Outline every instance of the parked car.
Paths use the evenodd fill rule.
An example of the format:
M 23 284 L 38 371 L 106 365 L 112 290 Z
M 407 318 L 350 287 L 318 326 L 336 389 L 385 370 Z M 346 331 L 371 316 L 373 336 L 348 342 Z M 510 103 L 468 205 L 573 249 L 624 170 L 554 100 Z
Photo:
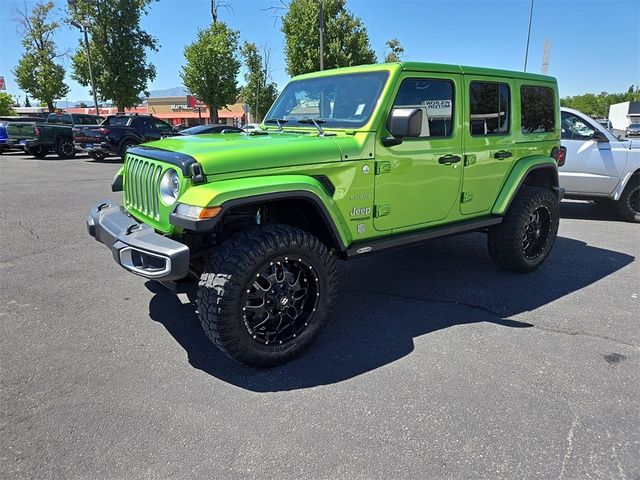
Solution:
M 73 142 L 76 150 L 87 152 L 90 157 L 99 160 L 111 155 L 117 155 L 124 159 L 126 150 L 131 146 L 159 139 L 177 134 L 171 125 L 151 115 L 125 114 L 116 114 L 106 118 L 100 126 L 86 126 L 74 128 L 73 133 Z
M 248 132 L 259 132 L 263 130 L 260 124 L 254 123 L 248 123 L 250 124 L 245 124 L 242 128 L 243 131 Z
M 73 127 L 79 125 L 97 125 L 104 119 L 100 116 L 84 114 L 66 113 L 52 113 L 47 116 L 45 123 L 37 120 L 10 122 L 7 127 L 8 141 L 10 145 L 23 148 L 25 152 L 39 158 L 43 158 L 51 152 L 55 152 L 59 158 L 72 158 L 76 155 L 73 145 Z
M 11 144 L 10 145 L 7 130 L 7 124 L 11 122 L 44 122 L 46 119 L 39 117 L 28 117 L 10 116 L 5 117 L 0 117 L 0 154 L 6 151 L 21 148 Z
M 640 135 L 640 123 L 632 123 L 626 128 L 626 132 L 625 133 L 627 137 Z
M 486 231 L 490 257 L 503 269 L 527 273 L 541 266 L 554 245 L 559 223 L 558 162 L 561 150 L 557 83 L 554 78 L 537 74 L 415 62 L 348 67 L 294 77 L 266 115 L 265 127 L 259 135 L 178 136 L 129 148 L 111 189 L 123 192 L 123 204 L 105 199 L 92 208 L 86 221 L 89 234 L 109 248 L 115 261 L 128 271 L 173 287 L 198 280 L 198 314 L 205 332 L 218 347 L 238 362 L 263 367 L 288 362 L 309 346 L 328 322 L 337 292 L 337 259 L 348 259 L 458 233 Z
M 241 128 L 233 126 L 225 125 L 200 125 L 192 127 L 180 131 L 179 135 L 194 135 L 216 133 L 239 133 L 243 131 Z
M 620 213 L 627 221 L 640 222 L 640 148 L 634 148 L 632 142 L 619 140 L 613 134 L 582 112 L 564 107 L 561 110 L 562 144 L 566 149 L 566 160 L 559 170 L 560 185 L 566 190 L 565 198 L 592 200 L 601 203 L 612 203 Z

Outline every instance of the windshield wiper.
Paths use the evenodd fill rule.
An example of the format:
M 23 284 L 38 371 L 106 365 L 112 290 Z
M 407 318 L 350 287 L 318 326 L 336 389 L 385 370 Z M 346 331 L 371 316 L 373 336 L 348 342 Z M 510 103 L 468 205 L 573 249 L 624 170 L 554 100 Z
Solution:
M 287 123 L 289 121 L 285 119 L 272 118 L 264 121 L 265 124 L 276 124 L 280 133 L 284 130 L 283 129 L 282 125 Z
M 326 122 L 326 120 L 321 119 L 305 118 L 307 119 L 302 119 L 297 121 L 297 123 L 304 124 L 313 124 L 317 129 L 320 136 L 324 136 L 325 134 L 324 130 L 322 129 L 321 124 L 327 123 Z

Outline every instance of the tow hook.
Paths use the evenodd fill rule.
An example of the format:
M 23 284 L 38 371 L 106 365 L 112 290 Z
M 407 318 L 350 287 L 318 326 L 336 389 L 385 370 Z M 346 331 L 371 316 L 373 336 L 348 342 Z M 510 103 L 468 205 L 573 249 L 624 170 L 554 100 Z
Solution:
M 101 202 L 96 208 L 98 212 L 102 210 L 111 206 L 110 204 L 106 202 Z

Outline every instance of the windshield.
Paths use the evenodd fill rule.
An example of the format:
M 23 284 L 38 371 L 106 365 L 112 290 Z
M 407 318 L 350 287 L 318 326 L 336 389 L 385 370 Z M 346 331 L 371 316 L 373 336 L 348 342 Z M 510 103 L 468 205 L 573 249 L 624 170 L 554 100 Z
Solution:
M 388 71 L 336 75 L 328 77 L 313 78 L 293 81 L 288 84 L 280 95 L 267 115 L 266 120 L 275 119 L 287 121 L 287 127 L 298 126 L 297 121 L 306 119 L 323 120 L 323 128 L 356 128 L 365 125 L 368 121 L 374 109 L 388 76 Z

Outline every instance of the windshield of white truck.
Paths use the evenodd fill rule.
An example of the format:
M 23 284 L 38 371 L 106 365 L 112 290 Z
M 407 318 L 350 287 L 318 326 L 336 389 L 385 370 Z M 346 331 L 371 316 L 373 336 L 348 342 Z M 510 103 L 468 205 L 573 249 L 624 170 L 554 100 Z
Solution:
M 375 107 L 388 76 L 388 72 L 376 72 L 345 74 L 307 79 L 295 80 L 288 84 L 276 101 L 266 117 L 267 123 L 271 119 L 286 120 L 287 127 L 296 126 L 306 126 L 310 119 L 322 124 L 322 128 L 356 128 L 361 127 L 367 123 Z

